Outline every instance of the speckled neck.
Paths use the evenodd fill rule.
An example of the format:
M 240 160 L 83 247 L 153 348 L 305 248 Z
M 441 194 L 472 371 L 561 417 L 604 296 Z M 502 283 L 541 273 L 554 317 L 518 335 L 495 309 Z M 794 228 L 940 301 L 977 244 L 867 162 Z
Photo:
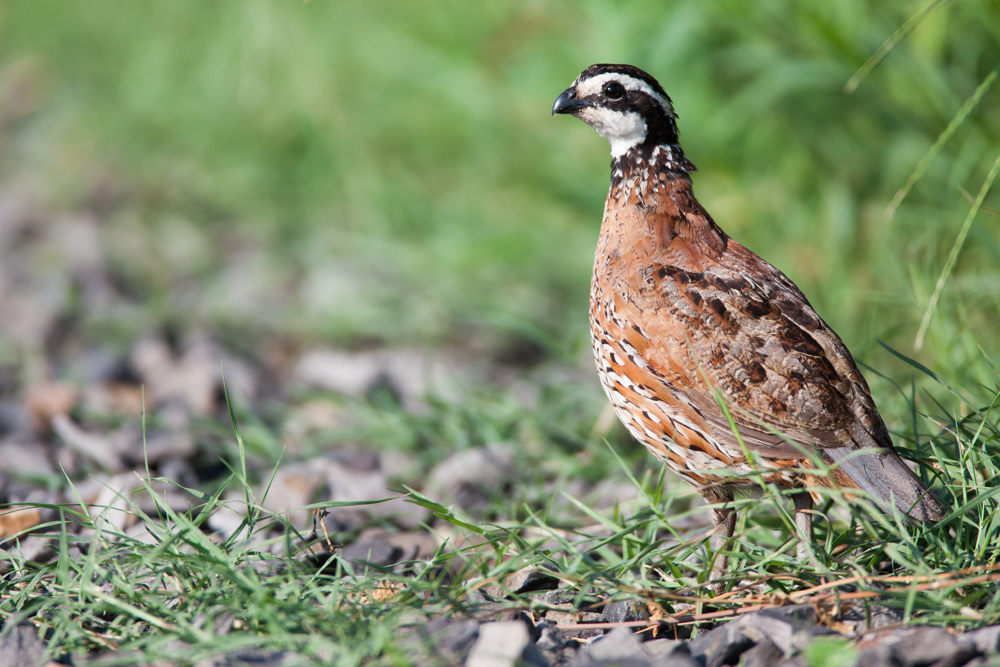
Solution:
M 658 144 L 652 145 L 644 143 L 631 149 L 622 155 L 613 159 L 609 199 L 627 198 L 634 194 L 641 199 L 658 192 L 664 179 L 681 174 L 685 176 L 697 169 L 685 156 L 679 144 Z

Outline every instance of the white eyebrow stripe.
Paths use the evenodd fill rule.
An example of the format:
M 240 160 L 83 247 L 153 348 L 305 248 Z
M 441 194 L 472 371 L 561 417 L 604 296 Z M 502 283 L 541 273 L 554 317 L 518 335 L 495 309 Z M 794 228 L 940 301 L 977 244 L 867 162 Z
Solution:
M 616 81 L 629 90 L 635 90 L 643 92 L 649 95 L 654 99 L 669 113 L 673 112 L 671 105 L 663 96 L 652 88 L 647 82 L 625 74 L 609 72 L 584 80 L 577 85 L 577 97 L 584 97 L 600 93 L 606 83 Z

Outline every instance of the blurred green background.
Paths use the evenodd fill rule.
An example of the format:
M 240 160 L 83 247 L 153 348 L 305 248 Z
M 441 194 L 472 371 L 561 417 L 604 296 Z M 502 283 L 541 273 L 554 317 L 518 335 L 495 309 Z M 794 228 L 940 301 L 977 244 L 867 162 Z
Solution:
M 590 270 L 608 177 L 608 145 L 582 123 L 548 115 L 552 100 L 593 62 L 632 62 L 656 76 L 674 100 L 699 199 L 727 232 L 791 276 L 860 359 L 893 376 L 904 367 L 876 345 L 879 338 L 910 355 L 918 325 L 969 206 L 1000 149 L 1000 86 L 987 92 L 891 220 L 884 209 L 953 116 L 1000 61 L 1000 2 L 944 2 L 849 96 L 846 81 L 924 2 L 690 0 L 675 2 L 546 1 L 454 2 L 131 1 L 3 0 L 0 8 L 0 193 L 27 198 L 49 213 L 95 215 L 113 287 L 128 300 L 80 305 L 70 286 L 61 298 L 88 336 L 121 346 L 145 332 L 167 326 L 209 328 L 231 344 L 250 349 L 267 336 L 351 346 L 408 343 L 456 345 L 493 356 L 552 357 L 588 364 L 586 308 Z M 985 209 L 976 218 L 917 359 L 957 382 L 994 384 L 1000 337 L 1000 216 Z M 2 354 L 18 355 L 18 345 L 7 339 Z M 1000 196 L 989 195 L 984 205 L 1000 210 Z

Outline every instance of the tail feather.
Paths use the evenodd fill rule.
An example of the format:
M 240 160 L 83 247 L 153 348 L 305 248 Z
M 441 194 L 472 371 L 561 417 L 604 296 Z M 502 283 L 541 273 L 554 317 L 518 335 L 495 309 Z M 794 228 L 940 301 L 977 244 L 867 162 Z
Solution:
M 881 448 L 861 449 L 842 447 L 823 450 L 841 470 L 863 490 L 882 500 L 887 507 L 893 504 L 912 519 L 929 522 L 937 522 L 943 519 L 946 513 L 945 509 L 916 476 L 894 450 Z

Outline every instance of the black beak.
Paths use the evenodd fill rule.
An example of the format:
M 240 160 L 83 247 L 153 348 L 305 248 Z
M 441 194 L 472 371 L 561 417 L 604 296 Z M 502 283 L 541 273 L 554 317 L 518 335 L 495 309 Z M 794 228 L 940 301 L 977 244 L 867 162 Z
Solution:
M 561 93 L 555 102 L 552 108 L 552 115 L 559 114 L 573 114 L 591 105 L 588 101 L 575 98 L 575 89 L 571 87 Z

